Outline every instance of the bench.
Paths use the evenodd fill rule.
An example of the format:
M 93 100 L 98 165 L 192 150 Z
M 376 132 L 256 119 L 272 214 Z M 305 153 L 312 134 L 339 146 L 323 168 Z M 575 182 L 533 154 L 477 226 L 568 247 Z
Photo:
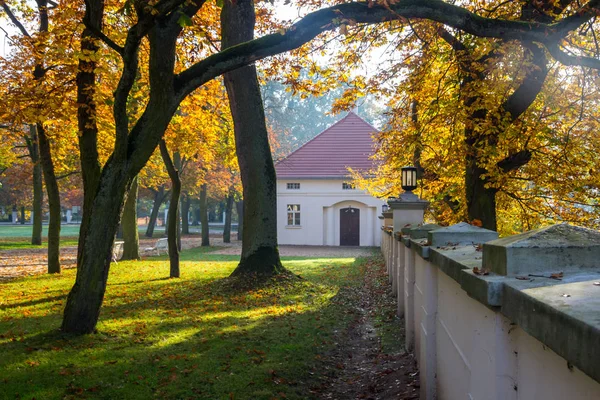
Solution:
M 113 245 L 112 256 L 112 261 L 116 263 L 118 262 L 118 260 L 122 257 L 123 253 L 123 247 L 124 241 L 115 241 Z
M 144 251 L 150 252 L 155 250 L 160 257 L 160 251 L 162 250 L 166 253 L 168 254 L 168 239 L 166 238 L 162 238 L 158 239 L 155 245 L 156 246 L 145 248 Z

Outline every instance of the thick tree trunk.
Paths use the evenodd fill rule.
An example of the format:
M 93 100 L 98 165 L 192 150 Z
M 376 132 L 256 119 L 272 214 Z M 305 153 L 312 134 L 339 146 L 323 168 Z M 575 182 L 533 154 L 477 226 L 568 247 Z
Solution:
M 35 125 L 32 124 L 29 126 L 30 130 L 30 134 L 28 142 L 29 151 L 33 166 L 33 224 L 31 244 L 34 245 L 42 245 L 42 224 L 43 184 L 43 175 L 39 154 L 39 143 L 37 137 L 37 130 Z
M 238 217 L 237 236 L 237 240 L 242 240 L 243 234 L 243 226 L 244 204 L 243 199 L 235 202 L 236 210 Z
M 233 193 L 230 192 L 226 198 L 225 217 L 223 235 L 223 239 L 224 243 L 231 243 L 231 222 L 232 218 L 233 198 Z
M 140 259 L 139 244 L 139 234 L 137 222 L 137 209 L 138 187 L 138 179 L 136 176 L 132 183 L 125 203 L 121 220 L 121 225 L 124 239 L 122 260 L 136 260 Z
M 182 228 L 181 230 L 182 234 L 189 234 L 189 213 L 191 202 L 189 195 L 186 194 L 186 195 L 182 197 L 181 204 L 181 220 Z
M 178 239 L 178 219 L 179 221 L 178 206 L 181 189 L 181 181 L 179 177 L 179 173 L 174 164 L 170 156 L 165 142 L 163 139 L 160 143 L 160 152 L 172 183 L 171 196 L 168 213 L 167 228 L 168 247 L 169 251 L 170 269 L 170 278 L 180 278 L 180 265 Z
M 468 217 L 470 221 L 480 220 L 484 228 L 497 231 L 496 200 L 497 189 L 489 186 L 494 183 L 488 176 L 490 171 L 480 165 L 486 162 L 483 155 L 487 149 L 496 147 L 501 134 L 529 108 L 541 90 L 548 73 L 548 61 L 545 50 L 535 44 L 524 42 L 524 46 L 529 52 L 531 59 L 524 78 L 501 106 L 496 111 L 483 108 L 472 111 L 465 132 L 465 142 L 467 146 L 467 154 L 465 162 L 465 186 Z M 552 14 L 559 15 L 569 2 L 550 3 L 529 1 L 522 4 L 520 20 L 550 23 L 553 19 Z M 526 147 L 507 155 L 504 159 L 496 164 L 504 174 L 517 169 L 529 162 L 532 154 Z M 464 77 L 463 87 L 474 82 L 485 82 L 486 76 L 479 62 L 473 63 L 460 63 Z M 469 51 L 462 43 L 446 33 L 442 37 L 464 56 Z M 478 94 L 465 98 L 464 105 L 471 107 L 481 103 L 482 96 Z M 477 132 L 477 126 L 485 126 L 486 122 L 495 130 L 488 132 Z
M 223 75 L 233 118 L 237 153 L 243 187 L 244 207 L 244 224 L 246 228 L 243 233 L 242 253 L 240 262 L 232 275 L 248 274 L 273 275 L 285 271 L 280 260 L 277 241 L 276 200 L 276 176 L 269 144 L 262 99 L 255 66 L 249 65 Z M 222 29 L 222 48 L 224 49 L 253 39 L 255 20 L 254 6 L 252 0 L 239 0 L 235 2 L 224 2 L 221 15 Z
M 201 188 L 199 200 L 200 204 L 199 206 L 202 237 L 201 246 L 210 246 L 209 233 L 208 209 L 207 204 L 207 185 L 206 183 L 201 186 Z
M 92 333 L 95 329 L 104 295 L 112 256 L 112 249 L 127 188 L 127 178 L 123 175 L 126 170 L 120 163 L 109 160 L 103 171 L 101 180 L 89 216 L 89 227 L 80 265 L 78 266 L 76 281 L 68 296 L 62 326 L 63 331 L 77 333 Z
M 468 217 L 470 222 L 477 220 L 481 221 L 483 229 L 497 230 L 496 209 L 496 194 L 497 190 L 494 188 L 485 188 L 487 181 L 481 177 L 488 172 L 483 168 L 477 167 L 477 158 L 469 155 L 466 158 L 466 166 L 465 183 Z
M 25 224 L 25 206 L 21 206 L 21 211 L 20 224 Z
M 49 142 L 42 124 L 38 123 L 37 129 L 40 153 L 40 157 L 48 198 L 50 216 L 48 230 L 48 273 L 61 273 L 60 258 L 60 242 L 61 216 L 60 195 L 57 180 L 55 175 L 50 146 Z
M 76 79 L 77 89 L 77 109 L 80 158 L 84 195 L 77 254 L 77 266 L 81 266 L 82 258 L 92 211 L 92 207 L 101 177 L 101 168 L 97 146 L 97 139 L 98 131 L 96 119 L 97 107 L 95 96 L 96 92 L 96 68 L 97 64 L 94 57 L 81 57 L 79 61 Z M 88 26 L 101 32 L 104 7 L 104 1 L 95 1 L 86 3 L 85 18 Z M 90 28 L 86 27 L 82 32 L 80 48 L 82 54 L 94 54 L 99 50 L 98 41 Z
M 152 239 L 158 216 L 160 207 L 166 197 L 166 193 L 163 185 L 161 185 L 156 192 L 154 191 L 155 196 L 151 213 L 146 231 L 145 236 Z

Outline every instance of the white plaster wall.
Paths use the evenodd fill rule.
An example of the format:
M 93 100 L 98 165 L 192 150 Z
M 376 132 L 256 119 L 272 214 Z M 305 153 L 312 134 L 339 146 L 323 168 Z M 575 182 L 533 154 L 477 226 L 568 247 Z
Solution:
M 491 310 L 469 297 L 453 279 L 441 272 L 437 276 L 438 288 L 437 347 L 437 372 L 439 399 L 467 398 L 465 399 L 516 400 L 517 393 L 514 389 L 516 378 L 516 343 L 509 333 L 512 331 L 510 321 L 500 314 Z
M 414 352 L 417 356 L 417 361 L 420 367 L 422 363 L 420 356 L 421 354 L 421 341 L 422 337 L 421 332 L 421 326 L 423 315 L 424 289 L 425 283 L 424 281 L 425 277 L 425 270 L 424 265 L 426 261 L 417 255 L 415 255 L 415 271 L 414 294 L 414 299 L 413 303 L 414 307 L 414 314 L 413 318 L 414 326 Z
M 340 238 L 339 226 L 340 210 L 349 206 L 360 209 L 360 246 L 381 246 L 381 230 L 382 222 L 378 219 L 383 201 L 375 198 L 360 190 L 342 190 L 342 183 L 346 180 L 338 179 L 277 179 L 277 211 L 278 239 L 280 244 L 309 245 L 322 245 L 339 246 Z M 300 204 L 301 212 L 301 227 L 287 227 L 287 204 Z M 287 189 L 287 183 L 300 183 L 300 189 Z
M 577 369 L 567 365 L 567 361 L 522 330 L 501 314 L 471 298 L 462 289 L 458 283 L 410 249 L 405 249 L 405 288 L 413 286 L 415 296 L 407 296 L 405 306 L 412 306 L 413 316 L 407 309 L 406 330 L 410 331 L 414 322 L 414 349 L 420 369 L 421 385 L 421 399 L 454 400 L 459 399 L 497 400 L 600 400 L 600 384 Z M 412 284 L 410 265 L 414 256 L 414 284 Z
M 576 368 L 569 369 L 566 360 L 559 356 L 540 342 L 519 328 L 516 328 L 513 334 L 518 336 L 518 391 L 518 400 L 545 400 L 549 399 L 588 400 L 595 400 L 600 399 L 600 384 L 595 381 Z
M 414 249 L 408 248 L 401 244 L 405 248 L 404 253 L 405 258 L 404 262 L 405 272 L 404 274 L 405 278 L 404 288 L 405 306 L 404 316 L 405 326 L 406 350 L 411 352 L 414 348 L 415 342 L 414 314 L 415 315 L 414 301 L 415 281 L 415 253 Z

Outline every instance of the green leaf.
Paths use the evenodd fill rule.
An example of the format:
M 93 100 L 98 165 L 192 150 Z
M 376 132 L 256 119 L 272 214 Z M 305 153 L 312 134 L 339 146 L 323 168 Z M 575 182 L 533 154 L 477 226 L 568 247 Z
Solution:
M 224 0 L 216 0 L 216 3 L 217 7 L 222 8 L 224 4 Z
M 185 14 L 181 14 L 178 20 L 178 24 L 182 27 L 191 26 L 193 25 L 193 21 L 192 20 L 189 16 Z

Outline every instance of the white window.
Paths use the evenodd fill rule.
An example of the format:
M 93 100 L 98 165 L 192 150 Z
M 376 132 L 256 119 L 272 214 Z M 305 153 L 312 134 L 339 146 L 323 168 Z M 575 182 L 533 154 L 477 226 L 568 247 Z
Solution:
M 287 225 L 290 226 L 300 226 L 300 205 L 298 204 L 288 204 L 287 207 Z
M 300 183 L 287 183 L 287 189 L 290 190 L 296 190 L 300 189 Z
M 345 190 L 354 190 L 355 188 L 355 184 L 353 183 L 347 182 L 343 182 L 342 185 L 342 189 Z

